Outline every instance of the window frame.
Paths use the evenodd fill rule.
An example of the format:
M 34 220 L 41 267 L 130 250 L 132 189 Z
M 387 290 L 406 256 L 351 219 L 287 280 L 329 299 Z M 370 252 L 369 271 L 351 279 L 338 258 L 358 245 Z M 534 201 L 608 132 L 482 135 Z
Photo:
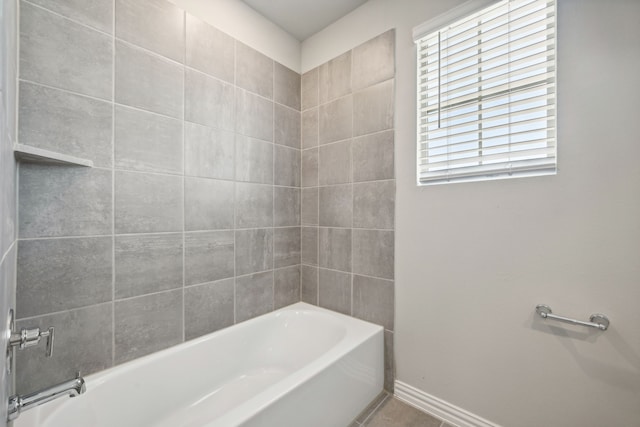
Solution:
M 446 136 L 437 137 L 448 141 L 436 148 L 446 148 L 445 162 L 446 166 L 438 169 L 434 166 L 429 168 L 429 151 L 435 151 L 429 144 L 428 131 L 424 130 L 429 127 L 428 122 L 429 114 L 423 96 L 429 91 L 422 74 L 421 55 L 427 52 L 427 48 L 421 48 L 421 44 L 427 39 L 443 32 L 470 17 L 491 10 L 500 3 L 510 3 L 517 0 L 470 0 L 429 21 L 417 26 L 413 30 L 413 37 L 416 44 L 416 120 L 416 177 L 418 186 L 434 185 L 448 183 L 502 179 L 521 177 L 552 175 L 557 173 L 557 141 L 556 137 L 557 119 L 557 0 L 533 0 L 545 3 L 545 10 L 552 6 L 553 12 L 552 27 L 552 37 L 545 58 L 544 64 L 552 64 L 553 69 L 545 71 L 551 75 L 550 91 L 545 95 L 549 101 L 544 107 L 547 111 L 545 116 L 536 118 L 541 122 L 546 122 L 546 126 L 538 129 L 547 135 L 538 140 L 545 154 L 538 154 L 538 159 L 528 158 L 521 153 L 520 159 L 513 161 L 519 165 L 514 169 L 510 169 L 511 156 L 518 158 L 518 151 L 512 150 L 510 141 L 505 152 L 492 155 L 495 157 L 507 159 L 493 162 L 487 160 L 483 153 L 482 122 L 482 106 L 477 110 L 478 138 L 474 140 L 477 148 L 464 149 L 470 152 L 474 150 L 479 153 L 470 158 L 477 160 L 476 168 L 469 162 L 464 166 L 464 157 L 455 157 L 455 152 L 450 155 L 450 147 L 454 144 L 449 142 L 449 134 L 447 129 Z M 503 135 L 511 141 L 512 130 L 511 107 L 516 101 L 511 100 L 512 89 L 509 85 L 508 100 L 501 108 L 509 110 L 507 127 L 510 131 Z M 478 95 L 476 103 L 471 105 L 481 106 L 483 102 L 482 95 Z M 511 61 L 504 64 L 509 70 L 509 79 L 511 79 Z M 443 90 L 438 76 L 438 98 Z M 480 77 L 482 70 L 480 61 L 478 67 L 479 72 L 471 75 Z M 450 167 L 450 163 L 463 164 L 458 167 Z M 438 104 L 438 129 L 441 108 Z M 478 83 L 479 91 L 483 90 L 482 84 Z M 471 172 L 461 171 L 466 166 Z M 438 57 L 438 67 L 442 66 Z M 511 45 L 507 50 L 511 54 Z M 512 126 L 518 126 L 517 120 Z M 507 34 L 509 45 L 511 40 Z M 516 141 L 512 146 L 518 146 Z M 537 95 L 542 99 L 544 95 Z M 482 42 L 481 36 L 477 38 Z M 483 52 L 477 56 L 482 57 Z

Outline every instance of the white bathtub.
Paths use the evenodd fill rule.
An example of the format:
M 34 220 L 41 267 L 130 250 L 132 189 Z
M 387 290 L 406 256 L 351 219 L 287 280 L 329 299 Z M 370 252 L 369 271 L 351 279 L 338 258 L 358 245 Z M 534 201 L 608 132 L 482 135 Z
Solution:
M 383 331 L 382 327 L 303 303 L 298 303 L 231 327 L 87 377 L 87 393 L 73 399 L 63 398 L 23 413 L 14 423 L 15 427 L 214 427 L 250 426 L 289 427 L 346 427 L 383 388 Z

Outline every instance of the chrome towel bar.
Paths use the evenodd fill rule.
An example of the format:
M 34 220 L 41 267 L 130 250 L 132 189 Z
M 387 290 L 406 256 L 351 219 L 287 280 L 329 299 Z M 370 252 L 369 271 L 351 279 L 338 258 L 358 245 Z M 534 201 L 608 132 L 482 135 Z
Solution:
M 573 319 L 566 317 L 553 314 L 551 309 L 548 305 L 540 304 L 536 306 L 536 313 L 545 319 L 550 319 L 576 325 L 596 328 L 603 331 L 607 330 L 610 324 L 609 318 L 603 314 L 591 314 L 589 322 Z

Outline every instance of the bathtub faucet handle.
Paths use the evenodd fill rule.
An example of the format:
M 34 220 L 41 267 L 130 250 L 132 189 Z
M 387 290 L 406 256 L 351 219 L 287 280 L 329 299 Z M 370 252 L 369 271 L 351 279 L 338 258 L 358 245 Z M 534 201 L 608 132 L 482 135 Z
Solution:
M 37 345 L 42 338 L 46 338 L 46 357 L 52 357 L 54 338 L 54 327 L 50 327 L 46 330 L 42 331 L 37 327 L 30 329 L 23 329 L 19 332 L 11 332 L 10 345 L 13 347 L 18 346 L 19 349 L 23 349 Z

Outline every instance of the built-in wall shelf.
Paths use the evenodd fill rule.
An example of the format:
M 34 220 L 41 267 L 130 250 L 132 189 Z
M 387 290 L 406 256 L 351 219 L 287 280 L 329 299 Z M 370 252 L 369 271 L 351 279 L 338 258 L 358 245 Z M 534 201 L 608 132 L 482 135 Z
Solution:
M 52 165 L 72 165 L 88 167 L 93 167 L 93 161 L 43 149 L 22 144 L 14 144 L 14 154 L 16 159 L 23 162 L 36 163 Z

